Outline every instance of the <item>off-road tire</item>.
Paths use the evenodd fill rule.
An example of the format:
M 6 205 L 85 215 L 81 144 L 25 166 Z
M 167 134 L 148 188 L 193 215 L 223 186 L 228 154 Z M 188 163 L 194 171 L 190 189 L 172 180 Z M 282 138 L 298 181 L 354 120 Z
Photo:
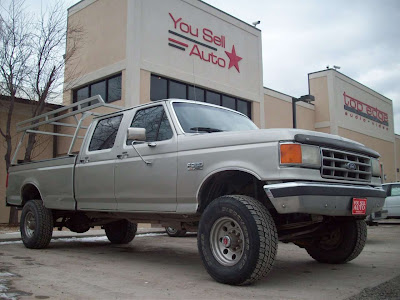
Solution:
M 170 227 L 165 227 L 165 229 L 167 233 L 170 237 L 183 237 L 185 236 L 187 231 L 183 229 L 178 230 L 174 228 Z
M 21 218 L 20 223 L 20 227 L 21 235 L 23 243 L 27 248 L 34 249 L 39 249 L 46 248 L 49 244 L 51 240 L 53 231 L 53 218 L 51 210 L 44 207 L 42 200 L 29 200 L 24 206 L 22 210 Z M 30 223 L 32 228 L 30 229 L 26 222 Z
M 315 241 L 309 246 L 306 247 L 307 252 L 312 258 L 321 263 L 340 264 L 348 262 L 356 258 L 362 251 L 365 245 L 367 237 L 367 226 L 364 220 L 358 220 L 354 219 L 338 223 L 337 226 L 340 231 L 340 238 L 338 243 L 331 247 L 326 247 L 322 239 Z
M 129 222 L 130 221 L 123 219 L 125 220 L 121 220 L 104 225 L 105 232 L 107 237 L 111 243 L 116 244 L 126 244 L 131 242 L 134 238 L 136 234 L 137 230 L 137 224 Z
M 211 202 L 203 213 L 200 221 L 198 235 L 198 248 L 203 263 L 210 276 L 218 282 L 226 284 L 237 285 L 245 285 L 250 284 L 266 276 L 272 269 L 276 255 L 278 238 L 275 224 L 272 217 L 264 205 L 253 198 L 247 196 L 237 195 L 229 195 L 220 197 Z M 231 266 L 224 265 L 218 261 L 213 253 L 212 244 L 212 229 L 221 221 L 219 220 L 230 219 L 238 224 L 243 234 L 243 252 L 237 263 Z

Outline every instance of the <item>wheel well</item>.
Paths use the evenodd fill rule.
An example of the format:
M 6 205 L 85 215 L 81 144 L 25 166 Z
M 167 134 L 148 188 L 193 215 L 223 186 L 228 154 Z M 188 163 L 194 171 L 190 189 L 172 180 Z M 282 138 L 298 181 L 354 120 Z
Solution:
M 41 194 L 36 186 L 32 184 L 26 184 L 22 189 L 21 193 L 22 205 L 25 205 L 26 202 L 30 200 L 42 200 Z
M 212 175 L 204 182 L 200 190 L 198 198 L 199 203 L 198 212 L 203 212 L 206 207 L 215 199 L 224 195 L 245 195 L 250 196 L 258 200 L 262 203 L 269 209 L 274 209 L 274 208 L 263 190 L 263 182 L 261 181 L 253 175 L 243 171 L 223 171 Z

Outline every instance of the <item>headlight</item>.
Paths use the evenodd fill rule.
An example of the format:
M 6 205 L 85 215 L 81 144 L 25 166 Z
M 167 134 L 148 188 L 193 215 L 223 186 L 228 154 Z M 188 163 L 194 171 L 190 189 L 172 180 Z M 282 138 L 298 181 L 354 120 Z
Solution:
M 320 168 L 321 164 L 321 157 L 320 150 L 318 146 L 305 145 L 301 144 L 289 143 L 281 143 L 280 146 L 280 164 L 285 166 L 296 165 L 313 168 Z
M 372 174 L 372 176 L 379 177 L 381 176 L 381 168 L 379 160 L 374 158 L 371 158 Z

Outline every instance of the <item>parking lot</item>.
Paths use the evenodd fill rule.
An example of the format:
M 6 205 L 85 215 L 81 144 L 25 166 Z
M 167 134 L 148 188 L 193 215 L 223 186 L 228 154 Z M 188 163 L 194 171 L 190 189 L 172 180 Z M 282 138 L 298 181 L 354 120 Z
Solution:
M 164 233 L 140 233 L 130 244 L 121 246 L 111 245 L 104 236 L 95 237 L 73 238 L 65 237 L 52 241 L 49 248 L 42 250 L 27 250 L 20 241 L 8 241 L 4 239 L 0 242 L 0 298 L 9 299 L 46 299 L 50 298 L 65 299 L 130 299 L 135 298 L 158 299 L 241 299 L 259 298 L 278 299 L 346 299 L 360 293 L 366 288 L 373 288 L 400 275 L 400 224 L 389 224 L 368 228 L 368 239 L 366 247 L 360 256 L 350 263 L 343 265 L 328 265 L 320 264 L 311 259 L 305 251 L 294 245 L 280 243 L 276 262 L 273 270 L 268 277 L 252 286 L 240 287 L 227 286 L 214 282 L 204 269 L 197 251 L 196 238 L 195 233 L 183 238 L 170 238 Z M 368 296 L 373 294 L 367 290 Z

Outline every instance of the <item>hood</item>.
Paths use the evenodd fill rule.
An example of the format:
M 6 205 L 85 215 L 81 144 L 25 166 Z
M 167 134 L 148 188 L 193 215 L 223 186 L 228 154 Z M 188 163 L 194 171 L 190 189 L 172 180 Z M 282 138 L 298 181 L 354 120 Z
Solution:
M 219 147 L 224 147 L 255 144 L 285 141 L 297 141 L 303 143 L 331 147 L 363 153 L 375 157 L 380 155 L 378 153 L 366 147 L 362 144 L 346 138 L 335 135 L 308 130 L 296 129 L 279 128 L 275 129 L 264 129 L 245 131 L 217 132 L 213 133 L 187 134 L 179 136 L 179 151 L 183 151 Z

